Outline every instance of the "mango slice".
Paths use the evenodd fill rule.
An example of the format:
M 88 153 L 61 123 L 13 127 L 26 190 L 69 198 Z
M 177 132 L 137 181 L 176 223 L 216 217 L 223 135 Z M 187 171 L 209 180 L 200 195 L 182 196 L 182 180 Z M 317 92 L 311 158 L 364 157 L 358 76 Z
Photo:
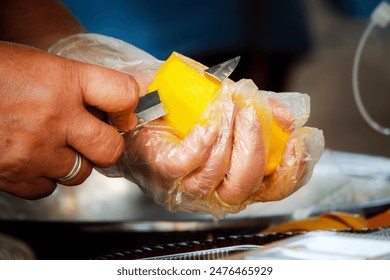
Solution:
M 270 144 L 268 157 L 267 164 L 265 172 L 265 175 L 271 175 L 277 167 L 280 161 L 284 151 L 284 148 L 290 136 L 290 134 L 281 127 L 273 117 L 271 124 L 270 131 Z
M 207 67 L 178 53 L 174 52 L 164 63 L 157 73 L 153 81 L 149 87 L 149 91 L 158 90 L 161 101 L 167 114 L 164 118 L 175 130 L 180 137 L 184 137 L 197 122 L 202 115 L 215 94 L 221 86 L 221 82 L 204 72 Z
M 195 61 L 176 52 L 173 52 L 160 68 L 149 88 L 149 92 L 157 90 L 165 110 L 167 114 L 164 118 L 180 137 L 184 137 L 199 120 L 221 85 L 220 81 L 205 73 L 207 67 Z M 270 175 L 275 169 L 279 163 L 286 143 L 290 135 L 280 127 L 278 123 L 273 119 L 271 124 L 269 153 L 266 170 L 266 175 Z

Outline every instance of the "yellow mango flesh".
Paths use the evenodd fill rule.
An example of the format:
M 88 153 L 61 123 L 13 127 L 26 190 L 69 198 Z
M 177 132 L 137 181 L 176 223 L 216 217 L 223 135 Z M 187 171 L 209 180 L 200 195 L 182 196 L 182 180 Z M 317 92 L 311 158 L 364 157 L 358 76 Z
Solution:
M 173 53 L 162 66 L 157 73 L 153 81 L 149 87 L 149 91 L 158 90 L 161 101 L 167 114 L 164 118 L 175 130 L 180 137 L 184 137 L 197 122 L 204 112 L 206 108 L 221 85 L 220 81 L 203 72 L 208 68 L 199 63 L 183 56 L 177 53 Z
M 157 73 L 153 81 L 149 87 L 149 91 L 158 91 L 164 108 L 167 113 L 164 117 L 168 124 L 174 128 L 179 137 L 185 137 L 192 128 L 199 120 L 208 105 L 220 87 L 222 83 L 204 72 L 207 67 L 189 58 L 174 52 L 163 64 Z M 279 163 L 286 143 L 289 137 L 289 133 L 283 130 L 273 118 L 271 125 L 269 154 L 266 168 L 265 175 L 270 175 L 275 169 Z
M 270 175 L 275 170 L 279 163 L 283 153 L 285 145 L 286 145 L 287 141 L 290 136 L 290 134 L 283 129 L 277 122 L 277 121 L 273 118 L 271 122 L 270 133 L 270 141 L 269 152 L 265 173 L 265 175 Z

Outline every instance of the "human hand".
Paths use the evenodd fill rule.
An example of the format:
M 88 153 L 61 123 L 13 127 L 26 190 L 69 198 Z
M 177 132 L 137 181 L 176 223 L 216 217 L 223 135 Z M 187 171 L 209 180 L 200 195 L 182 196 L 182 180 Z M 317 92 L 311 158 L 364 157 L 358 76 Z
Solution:
M 126 144 L 124 154 L 114 167 L 102 171 L 107 175 L 123 176 L 136 183 L 159 204 L 173 211 L 182 210 L 193 213 L 210 213 L 220 219 L 227 214 L 241 211 L 249 204 L 259 201 L 263 202 L 283 199 L 298 190 L 310 177 L 314 166 L 320 157 L 324 148 L 322 132 L 314 128 L 301 128 L 308 116 L 307 112 L 298 114 L 293 106 L 289 106 L 274 94 L 259 92 L 256 86 L 249 80 L 242 80 L 234 84 L 228 83 L 224 84 L 217 100 L 210 105 L 200 121 L 184 139 L 179 138 L 173 129 L 161 120 L 155 121 L 125 135 Z M 271 141 L 269 132 L 272 117 L 291 134 L 278 166 L 272 174 L 266 174 L 267 158 Z M 296 94 L 289 94 L 290 99 L 294 99 L 292 105 L 302 102 L 307 96 Z
M 113 165 L 121 156 L 124 146 L 124 140 L 117 130 L 128 131 L 136 126 L 136 117 L 133 113 L 139 96 L 137 83 L 129 76 L 110 69 L 68 60 L 16 44 L 0 43 L 1 60 L 0 65 L 0 109 L 2 117 L 0 124 L 0 190 L 23 198 L 34 199 L 46 196 L 55 190 L 57 179 L 68 174 L 75 162 L 75 151 L 81 155 L 81 168 L 76 177 L 60 184 L 67 185 L 79 185 L 89 176 L 93 166 L 106 167 Z M 93 115 L 106 115 L 115 128 L 101 121 Z

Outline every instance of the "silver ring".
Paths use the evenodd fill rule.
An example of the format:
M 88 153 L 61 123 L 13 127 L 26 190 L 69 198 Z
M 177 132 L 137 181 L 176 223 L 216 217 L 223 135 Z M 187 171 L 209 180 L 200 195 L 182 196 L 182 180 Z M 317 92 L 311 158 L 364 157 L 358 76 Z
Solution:
M 74 164 L 70 172 L 65 176 L 57 179 L 57 181 L 61 182 L 65 182 L 70 180 L 77 176 L 79 173 L 81 169 L 82 160 L 80 155 L 77 151 L 76 153 L 76 159 Z

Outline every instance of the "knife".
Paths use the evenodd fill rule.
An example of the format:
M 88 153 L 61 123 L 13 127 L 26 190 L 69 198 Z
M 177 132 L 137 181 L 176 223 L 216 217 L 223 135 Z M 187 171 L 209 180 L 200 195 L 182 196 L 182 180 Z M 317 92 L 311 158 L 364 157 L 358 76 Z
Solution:
M 159 118 L 166 115 L 157 90 L 152 92 L 140 97 L 135 112 L 138 122 L 137 127 L 141 126 L 146 123 Z M 222 82 L 229 77 L 239 63 L 240 56 L 236 57 L 228 60 L 211 67 L 205 70 L 205 73 L 217 79 Z

